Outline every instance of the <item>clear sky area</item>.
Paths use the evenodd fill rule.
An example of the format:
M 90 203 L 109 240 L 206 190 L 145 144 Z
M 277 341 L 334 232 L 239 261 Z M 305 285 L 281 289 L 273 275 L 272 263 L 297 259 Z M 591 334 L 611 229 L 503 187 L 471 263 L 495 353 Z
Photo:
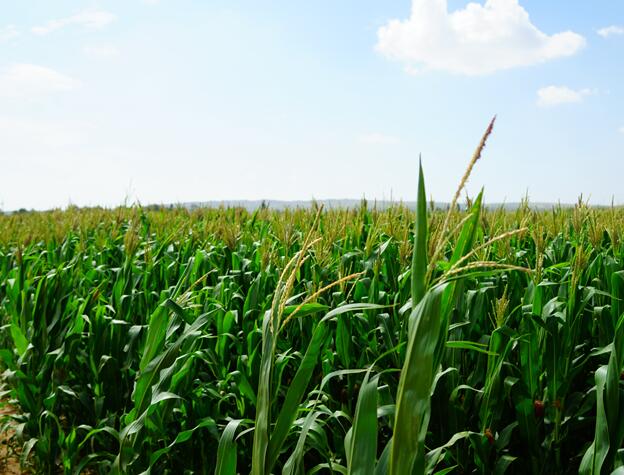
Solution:
M 112 0 L 108 1 L 26 0 L 3 3 L 0 19 L 0 210 L 81 206 L 251 199 L 288 200 L 362 198 L 415 200 L 418 158 L 422 153 L 428 196 L 448 202 L 491 116 L 498 115 L 495 130 L 467 188 L 472 195 L 485 186 L 487 202 L 518 201 L 526 195 L 534 202 L 574 202 L 581 193 L 593 204 L 624 203 L 624 0 L 490 0 L 470 3 L 458 0 L 326 0 L 304 1 L 282 0 Z

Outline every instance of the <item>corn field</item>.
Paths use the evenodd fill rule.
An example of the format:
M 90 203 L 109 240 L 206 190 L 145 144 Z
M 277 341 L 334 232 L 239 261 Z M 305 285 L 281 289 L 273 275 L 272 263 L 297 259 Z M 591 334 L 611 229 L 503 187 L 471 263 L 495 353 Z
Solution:
M 515 211 L 483 209 L 482 193 L 459 208 L 456 196 L 447 212 L 428 206 L 421 169 L 416 213 L 400 205 L 382 211 L 364 202 L 355 210 L 296 209 L 279 212 L 263 208 L 251 213 L 241 209 L 81 209 L 0 216 L 0 357 L 4 402 L 17 410 L 1 422 L 3 431 L 13 427 L 8 443 L 19 457 L 24 473 L 203 474 L 425 474 L 470 473 L 491 474 L 624 473 L 624 392 L 621 381 L 624 362 L 624 209 L 577 206 L 537 212 L 525 203 Z

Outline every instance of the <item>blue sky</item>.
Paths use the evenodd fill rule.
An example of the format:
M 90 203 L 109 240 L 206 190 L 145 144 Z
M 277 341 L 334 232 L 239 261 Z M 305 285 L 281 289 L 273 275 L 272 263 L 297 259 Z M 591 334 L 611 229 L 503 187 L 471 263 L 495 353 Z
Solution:
M 574 202 L 581 193 L 593 203 L 624 202 L 624 84 L 624 2 L 609 0 L 538 1 L 534 0 L 443 1 L 318 0 L 313 2 L 229 0 L 152 0 L 68 1 L 26 0 L 4 4 L 0 24 L 0 201 L 1 209 L 64 207 L 68 204 L 113 206 L 124 202 L 160 203 L 228 199 L 388 198 L 414 200 L 418 155 L 422 152 L 428 194 L 440 202 L 449 199 L 490 117 L 499 114 L 495 132 L 468 185 L 471 195 L 484 186 L 487 201 L 518 201 L 527 193 L 532 201 Z

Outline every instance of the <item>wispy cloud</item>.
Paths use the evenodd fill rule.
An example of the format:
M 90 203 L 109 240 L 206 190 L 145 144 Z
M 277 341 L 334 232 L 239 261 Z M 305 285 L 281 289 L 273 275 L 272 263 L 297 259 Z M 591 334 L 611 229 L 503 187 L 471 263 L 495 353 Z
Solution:
M 624 26 L 621 26 L 613 25 L 611 26 L 605 27 L 598 30 L 597 31 L 598 35 L 602 36 L 603 38 L 607 38 L 611 36 L 620 35 L 624 35 Z
M 91 58 L 104 59 L 108 59 L 118 57 L 120 52 L 116 47 L 109 45 L 85 45 L 83 49 L 84 54 Z
M 623 126 L 619 128 L 619 132 L 624 135 L 624 126 Z
M 89 30 L 98 30 L 105 27 L 115 20 L 115 15 L 109 12 L 101 10 L 86 10 L 71 16 L 59 19 L 52 20 L 41 26 L 36 26 L 32 28 L 32 32 L 39 35 L 45 35 L 72 25 L 79 26 Z
M 595 90 L 584 88 L 586 89 L 575 90 L 565 86 L 550 86 L 539 89 L 537 92 L 537 105 L 541 107 L 550 107 L 564 104 L 579 103 L 583 101 L 586 96 L 594 95 L 598 92 Z
M 19 36 L 19 32 L 15 26 L 13 25 L 6 25 L 8 26 L 0 27 L 0 43 L 8 42 L 9 41 Z
M 23 98 L 30 99 L 55 93 L 64 92 L 72 90 L 79 86 L 79 81 L 52 69 L 46 67 L 30 64 L 15 64 L 0 72 L 0 97 L 11 98 Z
M 404 20 L 393 19 L 378 30 L 377 50 L 389 58 L 403 62 L 411 72 L 418 69 L 438 70 L 467 75 L 482 75 L 501 70 L 541 63 L 557 58 L 575 55 L 586 43 L 585 38 L 576 33 L 569 31 L 549 35 L 541 31 L 531 22 L 528 12 L 515 0 L 486 0 L 484 5 L 472 2 L 462 9 L 449 13 L 446 0 L 412 0 L 411 16 Z
M 364 134 L 359 137 L 359 141 L 364 144 L 385 145 L 395 145 L 400 142 L 399 138 L 394 136 L 376 132 Z

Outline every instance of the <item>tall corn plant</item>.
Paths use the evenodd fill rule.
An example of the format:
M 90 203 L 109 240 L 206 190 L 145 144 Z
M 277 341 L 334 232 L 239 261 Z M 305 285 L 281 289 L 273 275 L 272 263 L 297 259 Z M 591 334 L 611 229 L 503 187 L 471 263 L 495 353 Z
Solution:
M 252 457 L 252 475 L 263 475 L 270 472 L 274 457 L 269 451 L 271 408 L 271 393 L 274 362 L 278 335 L 287 300 L 295 281 L 297 271 L 300 267 L 305 257 L 305 253 L 311 243 L 312 231 L 306 236 L 301 249 L 285 267 L 278 281 L 270 311 L 266 312 L 262 321 L 262 350 L 257 395 L 256 413 Z M 280 426 L 276 430 L 274 437 L 283 439 L 282 433 L 289 428 Z M 298 396 L 294 393 L 291 398 L 298 404 Z M 292 385 L 295 391 L 299 392 L 299 387 Z M 313 227 L 318 223 L 318 214 Z
M 397 393 L 394 431 L 391 450 L 389 470 L 391 474 L 408 474 L 417 470 L 424 472 L 424 439 L 428 423 L 431 385 L 434 377 L 434 355 L 440 332 L 440 298 L 443 287 L 438 287 L 434 291 L 426 293 L 427 247 L 427 222 L 426 197 L 423 172 L 420 165 L 418 187 L 417 212 L 411 275 L 411 294 L 413 310 L 408 320 L 408 342 L 405 362 L 402 370 Z
M 374 304 L 351 304 L 342 306 L 327 312 L 314 328 L 312 336 L 305 353 L 288 388 L 277 417 L 272 425 L 272 411 L 275 401 L 271 397 L 274 392 L 275 384 L 280 385 L 281 381 L 274 381 L 274 369 L 278 339 L 282 331 L 295 317 L 299 318 L 328 310 L 328 307 L 314 302 L 318 296 L 333 287 L 359 277 L 359 273 L 348 275 L 316 291 L 297 305 L 290 304 L 296 278 L 301 265 L 308 258 L 306 254 L 315 241 L 313 235 L 322 213 L 322 208 L 319 208 L 315 220 L 300 249 L 285 267 L 278 281 L 270 310 L 265 313 L 262 323 L 262 349 L 257 396 L 252 458 L 252 474 L 257 475 L 271 474 L 276 465 L 284 443 L 291 429 L 329 331 L 327 323 L 341 314 L 354 311 L 381 308 Z M 302 434 L 296 453 L 302 453 L 307 429 Z M 290 471 L 296 462 L 293 458 L 283 470 Z
M 461 226 L 458 238 L 448 263 L 448 270 L 435 281 L 434 274 L 437 259 L 442 257 L 448 241 L 448 231 L 450 220 L 460 194 L 466 183 L 475 164 L 479 159 L 494 125 L 493 119 L 481 140 L 460 183 L 442 227 L 442 231 L 434 247 L 432 262 L 428 262 L 426 193 L 422 165 L 419 170 L 417 210 L 411 276 L 411 288 L 412 310 L 408 322 L 407 348 L 396 397 L 396 409 L 389 465 L 389 473 L 393 475 L 414 474 L 424 474 L 426 469 L 425 442 L 431 410 L 430 404 L 432 389 L 442 358 L 447 339 L 450 313 L 453 307 L 456 293 L 456 279 L 461 273 L 487 267 L 511 268 L 492 262 L 467 262 L 479 249 L 473 246 L 478 229 L 481 210 L 482 192 L 477 198 L 470 209 L 467 217 L 460 222 Z M 511 236 L 507 235 L 494 238 L 483 245 Z

